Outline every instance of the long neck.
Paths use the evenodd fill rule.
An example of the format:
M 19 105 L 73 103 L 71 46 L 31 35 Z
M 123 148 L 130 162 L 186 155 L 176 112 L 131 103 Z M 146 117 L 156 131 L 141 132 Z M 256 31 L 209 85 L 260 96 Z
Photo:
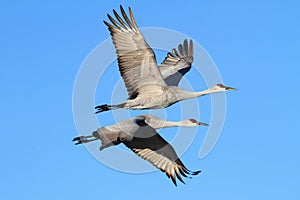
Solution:
M 209 94 L 225 91 L 226 90 L 222 90 L 212 87 L 213 88 L 209 88 L 209 89 L 197 92 L 192 92 L 184 90 L 180 90 L 180 91 L 179 95 L 177 92 L 177 96 L 179 100 L 183 100 L 197 97 L 203 96 Z
M 158 123 L 158 121 L 155 123 L 151 123 L 151 126 L 156 129 L 168 127 L 172 127 L 185 126 L 189 126 L 188 122 L 187 124 L 186 121 L 186 120 L 174 122 L 172 121 L 160 120 Z

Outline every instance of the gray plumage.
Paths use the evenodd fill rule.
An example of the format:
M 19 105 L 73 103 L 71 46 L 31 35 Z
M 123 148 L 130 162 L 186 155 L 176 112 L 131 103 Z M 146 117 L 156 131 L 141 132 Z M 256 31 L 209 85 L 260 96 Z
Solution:
M 204 91 L 196 92 L 187 91 L 177 87 L 179 82 L 184 74 L 190 70 L 193 59 L 193 43 L 191 40 L 189 46 L 187 40 L 178 46 L 178 52 L 175 48 L 167 56 L 162 63 L 160 68 L 158 67 L 155 55 L 153 51 L 144 38 L 137 26 L 131 10 L 129 7 L 129 19 L 121 5 L 120 9 L 122 17 L 114 10 L 113 11 L 115 19 L 108 14 L 108 17 L 111 23 L 104 21 L 110 32 L 117 53 L 119 70 L 126 86 L 128 94 L 128 101 L 117 105 L 107 105 L 107 104 L 96 106 L 96 113 L 120 108 L 141 110 L 142 109 L 155 109 L 168 107 L 177 102 L 187 99 L 202 96 L 208 94 L 230 90 L 234 90 L 235 88 L 228 87 L 221 84 L 218 84 Z
M 165 173 L 171 179 L 176 186 L 176 178 L 184 183 L 184 182 L 181 176 L 187 177 L 189 175 L 195 175 L 201 172 L 199 171 L 193 172 L 187 169 L 179 158 L 174 149 L 170 144 L 157 133 L 155 129 L 166 127 L 181 126 L 185 126 L 189 127 L 202 125 L 207 126 L 207 124 L 191 119 L 174 122 L 162 120 L 152 115 L 140 115 L 113 125 L 100 128 L 93 132 L 93 134 L 88 136 L 80 136 L 73 139 L 78 144 L 86 143 L 97 140 L 101 140 L 102 146 L 101 144 L 100 151 L 111 146 L 123 143 L 125 145 L 140 157 L 148 161 Z
M 159 68 L 160 71 L 164 79 L 168 86 L 178 86 L 179 83 L 182 77 L 191 69 L 191 65 L 193 61 L 193 42 L 194 41 L 190 40 L 189 46 L 187 40 L 185 39 L 183 43 L 178 45 L 178 51 L 174 48 L 172 49 L 172 53 L 169 52 L 164 60 L 161 64 Z

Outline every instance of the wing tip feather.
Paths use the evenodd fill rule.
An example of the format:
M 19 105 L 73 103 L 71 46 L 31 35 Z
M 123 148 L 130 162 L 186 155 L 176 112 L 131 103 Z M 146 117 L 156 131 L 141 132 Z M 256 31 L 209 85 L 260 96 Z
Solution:
M 129 11 L 129 14 L 133 25 L 136 31 L 140 31 L 139 30 L 135 21 L 131 7 L 128 7 Z

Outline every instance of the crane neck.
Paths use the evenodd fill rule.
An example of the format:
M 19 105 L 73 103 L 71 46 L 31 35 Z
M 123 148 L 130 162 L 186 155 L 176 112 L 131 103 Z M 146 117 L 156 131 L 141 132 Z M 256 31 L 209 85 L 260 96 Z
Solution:
M 224 90 L 217 89 L 212 87 L 212 88 L 207 89 L 202 91 L 196 92 L 194 92 L 183 90 L 184 91 L 179 93 L 181 94 L 177 94 L 177 96 L 180 102 L 180 100 L 182 100 L 198 97 L 203 96 L 209 94 L 216 93 L 224 91 Z
M 169 127 L 177 127 L 186 126 L 190 126 L 190 123 L 186 123 L 188 122 L 186 120 L 178 121 L 177 122 L 171 121 L 161 120 L 159 123 L 151 124 L 152 127 L 156 129 L 164 128 Z

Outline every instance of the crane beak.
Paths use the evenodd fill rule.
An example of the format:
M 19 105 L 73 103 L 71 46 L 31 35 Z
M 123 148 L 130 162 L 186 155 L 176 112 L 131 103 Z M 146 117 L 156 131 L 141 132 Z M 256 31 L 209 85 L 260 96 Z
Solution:
M 224 88 L 227 90 L 237 90 L 237 88 L 227 87 Z
M 209 124 L 201 122 L 197 122 L 198 125 L 207 126 L 209 126 Z

